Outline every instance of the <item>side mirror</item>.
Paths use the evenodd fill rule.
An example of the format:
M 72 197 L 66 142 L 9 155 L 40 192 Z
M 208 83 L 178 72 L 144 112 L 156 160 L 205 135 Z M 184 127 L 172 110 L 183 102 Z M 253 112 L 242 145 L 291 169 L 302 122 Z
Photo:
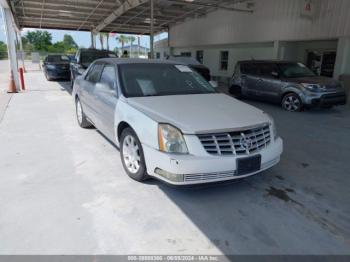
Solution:
M 102 83 L 98 82 L 97 84 L 96 82 L 96 88 L 102 92 L 107 93 L 112 95 L 116 95 L 115 92 L 115 90 L 110 88 L 106 83 Z
M 216 81 L 209 81 L 210 85 L 214 88 L 217 89 L 218 87 L 218 82 Z
M 275 78 L 279 78 L 279 73 L 274 71 L 270 73 L 272 74 L 271 75 Z

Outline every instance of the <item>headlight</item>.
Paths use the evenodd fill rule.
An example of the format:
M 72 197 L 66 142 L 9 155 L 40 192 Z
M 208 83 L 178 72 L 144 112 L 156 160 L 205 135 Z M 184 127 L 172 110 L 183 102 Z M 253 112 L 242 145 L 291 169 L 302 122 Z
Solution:
M 174 127 L 168 124 L 159 124 L 158 129 L 158 134 L 159 150 L 165 152 L 170 153 L 187 154 L 188 150 L 185 141 L 181 132 L 181 131 Z
M 47 67 L 46 65 L 47 69 L 52 69 L 52 70 L 56 69 L 55 65 L 47 65 Z
M 301 83 L 302 86 L 307 90 L 312 92 L 316 92 L 323 91 L 320 89 L 322 89 L 320 85 L 316 84 Z
M 278 137 L 277 130 L 274 120 L 270 115 L 266 113 L 268 116 L 270 120 L 270 124 L 271 128 L 273 134 L 272 134 L 275 141 Z

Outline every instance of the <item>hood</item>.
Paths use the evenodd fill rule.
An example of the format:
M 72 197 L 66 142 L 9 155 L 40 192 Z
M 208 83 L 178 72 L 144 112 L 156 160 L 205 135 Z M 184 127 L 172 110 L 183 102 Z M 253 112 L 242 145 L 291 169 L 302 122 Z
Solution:
M 160 123 L 168 123 L 173 125 L 180 129 L 184 134 L 205 133 L 214 133 L 229 129 L 239 129 L 269 122 L 269 118 L 264 112 L 224 94 L 198 94 L 194 95 L 185 95 L 149 97 L 127 98 L 127 103 L 146 114 L 151 118 Z
M 325 88 L 326 89 L 335 89 L 340 87 L 341 86 L 339 82 L 331 78 L 320 76 L 313 76 L 315 77 L 310 77 L 292 78 L 288 78 L 288 81 L 291 82 L 300 84 L 301 83 L 314 84 L 318 84 Z

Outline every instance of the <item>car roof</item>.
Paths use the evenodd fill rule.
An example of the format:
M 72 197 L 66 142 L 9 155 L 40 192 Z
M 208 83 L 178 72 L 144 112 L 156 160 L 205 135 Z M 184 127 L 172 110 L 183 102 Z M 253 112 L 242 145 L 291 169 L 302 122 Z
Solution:
M 184 64 L 180 62 L 178 62 L 167 60 L 152 59 L 132 58 L 100 58 L 102 59 L 98 59 L 94 62 L 103 62 L 110 63 L 118 65 L 125 64 L 174 64 Z
M 242 60 L 244 61 L 239 61 L 237 62 L 241 64 L 258 63 L 275 63 L 279 64 L 292 63 L 297 63 L 296 61 L 280 60 Z

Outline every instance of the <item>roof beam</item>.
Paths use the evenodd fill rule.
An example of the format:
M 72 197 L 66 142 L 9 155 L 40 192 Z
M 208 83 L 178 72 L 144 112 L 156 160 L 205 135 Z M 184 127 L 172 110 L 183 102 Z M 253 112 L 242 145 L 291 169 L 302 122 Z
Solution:
M 214 8 L 226 10 L 231 11 L 249 13 L 253 13 L 253 11 L 252 10 L 248 10 L 231 7 L 222 6 L 222 5 L 215 3 L 210 3 L 198 2 L 182 0 L 167 0 L 170 2 L 177 3 L 183 5 L 189 5 L 196 6 L 201 7 L 199 6 L 210 8 Z
M 102 30 L 108 25 L 114 21 L 115 19 L 119 17 L 125 13 L 129 10 L 134 8 L 146 2 L 148 2 L 148 0 L 127 0 L 114 11 L 98 25 L 92 30 L 96 33 Z
M 90 13 L 86 18 L 80 25 L 77 29 L 78 32 L 88 20 L 94 13 L 103 2 L 105 0 L 100 0 L 96 6 Z

